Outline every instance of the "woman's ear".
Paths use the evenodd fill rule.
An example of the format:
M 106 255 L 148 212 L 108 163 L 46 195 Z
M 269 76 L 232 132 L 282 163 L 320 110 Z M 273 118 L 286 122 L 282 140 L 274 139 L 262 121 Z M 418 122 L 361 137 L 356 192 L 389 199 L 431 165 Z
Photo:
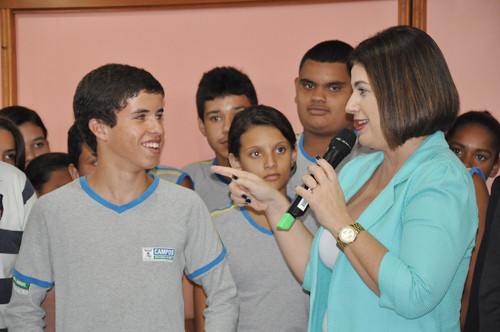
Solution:
M 108 135 L 108 126 L 98 119 L 92 118 L 89 122 L 88 126 L 91 131 L 96 137 L 97 138 L 102 140 L 106 140 Z
M 239 159 L 235 157 L 233 153 L 229 153 L 228 158 L 230 164 L 232 168 L 241 169 L 241 165 Z

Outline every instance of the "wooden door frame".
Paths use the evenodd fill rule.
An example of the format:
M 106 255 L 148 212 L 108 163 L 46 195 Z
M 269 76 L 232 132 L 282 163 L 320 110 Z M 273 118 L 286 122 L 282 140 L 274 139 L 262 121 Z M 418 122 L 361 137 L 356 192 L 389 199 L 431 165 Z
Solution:
M 375 0 L 279 0 L 158 0 L 4 0 L 0 3 L 1 57 L 1 81 L 2 107 L 17 105 L 17 68 L 16 35 L 15 14 L 20 13 L 76 12 L 130 11 L 149 10 L 187 9 L 268 6 L 288 5 L 362 1 L 377 1 Z M 398 0 L 398 24 L 415 26 L 425 31 L 426 27 L 426 8 L 427 0 Z

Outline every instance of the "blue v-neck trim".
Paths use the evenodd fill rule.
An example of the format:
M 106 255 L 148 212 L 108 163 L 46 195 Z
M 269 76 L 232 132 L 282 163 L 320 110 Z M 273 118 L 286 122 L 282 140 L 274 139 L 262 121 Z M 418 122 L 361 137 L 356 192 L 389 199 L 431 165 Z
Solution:
M 105 207 L 110 209 L 118 213 L 124 212 L 138 205 L 148 198 L 154 192 L 157 187 L 159 183 L 159 178 L 154 174 L 150 174 L 148 175 L 153 176 L 154 180 L 152 184 L 148 188 L 145 192 L 135 199 L 128 203 L 120 206 L 114 204 L 109 202 L 97 194 L 94 190 L 89 187 L 87 180 L 87 176 L 81 177 L 79 178 L 82 189 L 93 199 Z
M 274 234 L 273 230 L 268 229 L 257 224 L 249 214 L 247 210 L 243 207 L 240 207 L 240 209 L 243 214 L 250 224 L 259 231 L 263 233 L 268 235 L 272 235 Z
M 313 157 L 307 154 L 307 153 L 305 150 L 303 143 L 304 133 L 301 133 L 298 140 L 298 146 L 304 157 L 308 160 L 313 163 L 317 163 L 316 159 Z M 357 130 L 354 130 L 354 132 L 357 138 Z M 357 145 L 357 140 L 356 143 Z M 325 152 L 326 154 L 326 151 Z
M 298 144 L 299 148 L 303 155 L 306 159 L 313 163 L 316 163 L 316 159 L 308 155 L 303 145 L 303 139 L 304 135 L 303 132 L 300 136 Z

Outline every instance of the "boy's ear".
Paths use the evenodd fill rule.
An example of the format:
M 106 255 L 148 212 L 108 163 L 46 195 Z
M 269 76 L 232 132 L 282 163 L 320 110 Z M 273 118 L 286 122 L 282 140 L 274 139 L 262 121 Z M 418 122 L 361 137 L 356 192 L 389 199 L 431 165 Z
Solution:
M 198 117 L 198 123 L 199 129 L 202 134 L 202 135 L 206 137 L 207 135 L 205 127 L 203 120 Z
M 239 159 L 235 157 L 233 153 L 229 153 L 228 158 L 230 164 L 232 168 L 239 169 L 241 169 L 241 165 Z
M 105 124 L 100 120 L 94 118 L 89 121 L 89 122 L 88 126 L 92 133 L 98 138 L 102 140 L 106 140 L 108 135 L 108 126 Z
M 297 92 L 299 89 L 300 82 L 300 78 L 298 77 L 296 77 L 294 81 L 294 84 L 296 93 L 294 98 L 294 102 L 297 103 Z
M 488 177 L 494 178 L 498 172 L 500 165 L 500 157 L 493 166 L 489 174 L 488 173 Z
M 79 178 L 79 173 L 77 169 L 73 163 L 70 163 L 68 167 L 70 175 L 73 181 L 74 180 L 78 178 Z
M 294 147 L 293 151 L 292 149 L 291 160 L 291 169 L 294 169 L 295 166 L 298 153 L 297 150 L 297 144 L 295 144 Z

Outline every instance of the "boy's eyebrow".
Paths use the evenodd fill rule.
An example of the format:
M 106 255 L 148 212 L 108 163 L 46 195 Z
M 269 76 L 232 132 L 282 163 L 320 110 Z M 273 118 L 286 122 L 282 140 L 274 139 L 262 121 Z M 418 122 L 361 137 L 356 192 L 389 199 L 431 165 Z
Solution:
M 303 79 L 300 79 L 300 83 L 304 84 L 305 83 L 316 84 L 316 82 L 310 80 L 305 78 L 301 78 Z
M 343 86 L 347 85 L 347 83 L 342 81 L 332 81 L 334 82 L 330 82 L 325 85 L 330 86 L 335 85 L 338 86 Z
M 342 81 L 331 81 L 333 82 L 328 82 L 323 85 L 326 86 L 332 86 L 334 85 L 343 86 L 347 85 L 347 83 Z M 317 84 L 317 83 L 308 79 L 304 78 L 299 81 L 303 84 Z
M 247 107 L 242 105 L 238 105 L 236 106 L 235 106 L 231 109 L 236 110 L 244 109 Z
M 134 110 L 131 114 L 138 114 L 149 113 L 150 111 L 146 109 L 136 109 L 138 110 Z
M 150 110 L 146 109 L 137 109 L 139 110 L 132 111 L 131 115 L 132 114 L 142 114 L 151 112 Z M 164 112 L 163 108 L 156 110 L 156 113 L 160 112 L 162 113 Z
M 219 110 L 209 110 L 208 112 L 207 110 L 205 114 L 207 115 L 221 113 L 221 111 Z
M 475 150 L 478 152 L 480 152 L 488 154 L 492 154 L 492 153 L 491 151 L 487 149 L 482 149 L 480 148 Z

